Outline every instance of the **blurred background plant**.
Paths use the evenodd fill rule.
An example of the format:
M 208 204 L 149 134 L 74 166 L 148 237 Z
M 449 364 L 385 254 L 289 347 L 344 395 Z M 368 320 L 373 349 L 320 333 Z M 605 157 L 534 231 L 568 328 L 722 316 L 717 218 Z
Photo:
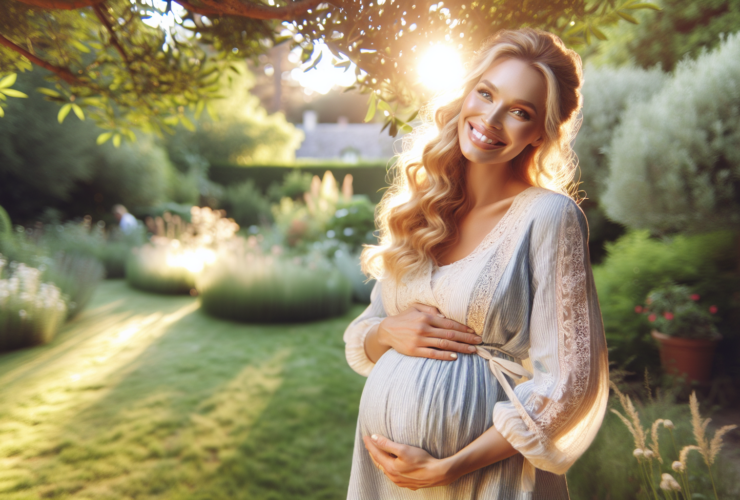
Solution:
M 716 305 L 704 306 L 699 305 L 700 295 L 692 292 L 689 287 L 669 282 L 653 290 L 648 294 L 645 305 L 639 305 L 635 307 L 636 312 L 646 315 L 655 330 L 666 335 L 685 338 L 714 339 L 718 337 L 718 331 L 714 324 L 717 318 L 713 315 L 717 313 L 718 309 Z
M 215 263 L 197 276 L 197 287 L 204 310 L 217 317 L 248 322 L 286 322 L 307 321 L 344 314 L 351 304 L 352 289 L 349 281 L 320 253 L 298 256 L 286 256 L 277 245 L 269 253 L 262 252 L 255 236 L 245 239 L 237 239 L 221 248 Z
M 42 271 L 21 263 L 13 262 L 7 267 L 8 261 L 0 253 L 0 351 L 4 351 L 48 343 L 55 335 L 67 317 L 67 306 L 58 287 L 53 284 L 42 281 Z

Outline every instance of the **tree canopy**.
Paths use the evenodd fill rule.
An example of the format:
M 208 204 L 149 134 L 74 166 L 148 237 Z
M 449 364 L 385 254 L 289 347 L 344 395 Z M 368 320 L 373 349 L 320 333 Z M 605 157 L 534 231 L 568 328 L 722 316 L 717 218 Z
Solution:
M 4 0 L 0 28 L 0 92 L 0 116 L 7 97 L 23 97 L 13 86 L 15 73 L 39 66 L 52 72 L 51 82 L 38 90 L 60 106 L 58 119 L 61 123 L 69 113 L 92 118 L 104 131 L 98 140 L 120 142 L 122 137 L 134 138 L 134 130 L 157 133 L 170 132 L 179 122 L 189 129 L 193 126 L 186 109 L 199 116 L 219 94 L 221 77 L 236 70 L 234 61 L 256 58 L 276 44 L 287 43 L 302 50 L 302 61 L 318 63 L 322 53 L 315 49 L 320 41 L 331 49 L 334 65 L 348 69 L 354 62 L 357 81 L 354 88 L 365 93 L 374 92 L 369 115 L 377 108 L 388 112 L 387 124 L 392 136 L 413 117 L 399 117 L 399 112 L 415 106 L 430 95 L 419 85 L 415 70 L 421 49 L 431 43 L 443 43 L 465 54 L 477 49 L 485 38 L 501 28 L 536 27 L 557 33 L 567 44 L 576 45 L 606 38 L 600 28 L 624 20 L 635 22 L 634 11 L 659 8 L 653 4 L 632 0 L 447 0 L 295 0 L 265 0 L 179 0 Z

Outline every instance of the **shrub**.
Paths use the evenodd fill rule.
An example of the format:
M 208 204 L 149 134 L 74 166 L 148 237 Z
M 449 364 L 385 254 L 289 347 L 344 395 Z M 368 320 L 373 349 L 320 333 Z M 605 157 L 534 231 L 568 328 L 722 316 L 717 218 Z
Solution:
M 341 273 L 324 259 L 314 256 L 288 258 L 277 255 L 261 255 L 242 242 L 220 253 L 215 263 L 203 271 L 197 278 L 197 288 L 201 298 L 203 310 L 214 316 L 234 320 L 249 322 L 290 322 L 305 321 L 340 315 L 347 311 L 351 302 L 351 285 Z
M 701 55 L 696 61 L 686 60 L 679 64 L 673 77 L 647 102 L 629 106 L 610 146 L 609 171 L 606 190 L 600 198 L 608 216 L 614 220 L 633 228 L 646 228 L 655 232 L 700 231 L 737 226 L 740 221 L 740 150 L 736 147 L 740 139 L 740 33 L 727 37 L 716 50 Z
M 193 259 L 197 257 L 189 251 L 181 248 L 177 240 L 172 240 L 172 244 L 162 244 L 158 245 L 146 244 L 141 247 L 132 249 L 127 259 L 125 271 L 127 283 L 134 288 L 157 293 L 168 294 L 178 294 L 189 293 L 195 286 L 195 272 L 199 270 L 196 264 L 188 264 L 189 259 Z
M 740 289 L 737 276 L 724 271 L 734 267 L 735 251 L 734 235 L 729 232 L 720 232 L 697 236 L 679 236 L 663 239 L 650 238 L 648 231 L 634 231 L 607 245 L 607 256 L 603 263 L 593 268 L 607 340 L 610 347 L 610 359 L 621 365 L 634 367 L 657 366 L 657 355 L 655 346 L 649 335 L 649 325 L 642 316 L 635 314 L 635 307 L 641 304 L 647 295 L 656 285 L 668 280 L 688 285 L 704 298 L 724 311 L 732 309 L 733 294 Z M 736 336 L 734 320 L 724 318 L 718 327 L 727 340 Z
M 264 225 L 270 223 L 273 219 L 269 202 L 255 186 L 254 181 L 249 180 L 240 184 L 228 187 L 224 191 L 223 197 L 221 201 L 221 208 L 225 209 L 227 214 L 237 222 L 241 227 L 248 227 L 254 225 Z
M 608 174 L 608 160 L 609 148 L 615 129 L 621 122 L 625 108 L 629 105 L 635 106 L 647 100 L 662 88 L 669 76 L 657 68 L 648 70 L 632 67 L 615 68 L 587 65 L 584 71 L 584 83 L 582 91 L 584 104 L 582 123 L 575 142 L 574 149 L 578 157 L 582 183 L 579 187 L 587 192 L 589 199 L 597 199 L 606 187 L 605 181 Z
M 174 294 L 190 292 L 194 288 L 196 275 L 207 265 L 213 262 L 216 249 L 234 236 L 239 227 L 233 220 L 224 218 L 222 211 L 214 211 L 209 208 L 191 207 L 191 223 L 186 223 L 178 216 L 174 216 L 168 213 L 151 221 L 151 229 L 154 233 L 149 244 L 132 250 L 126 265 L 126 280 L 133 287 L 158 293 Z
M 310 173 L 302 171 L 298 169 L 294 169 L 284 175 L 282 180 L 279 184 L 277 181 L 272 183 L 267 190 L 267 197 L 274 201 L 278 201 L 285 197 L 296 199 L 302 198 L 303 194 L 309 190 L 311 185 L 312 177 Z M 255 179 L 250 179 L 253 183 Z
M 11 221 L 6 211 L 0 205 L 0 237 L 6 236 L 12 232 L 12 226 Z
M 352 288 L 352 297 L 355 302 L 362 303 L 370 303 L 370 296 L 375 280 L 368 281 L 361 269 L 360 262 L 360 252 L 353 252 L 347 248 L 340 248 L 334 254 L 334 262 L 337 268 L 348 280 L 351 284 Z
M 338 200 L 334 214 L 328 221 L 326 226 L 328 238 L 335 238 L 349 245 L 353 251 L 361 250 L 363 244 L 376 244 L 377 240 L 374 235 L 375 227 L 375 206 L 365 196 L 357 195 L 352 197 L 350 201 Z
M 100 260 L 90 256 L 69 254 L 58 252 L 53 259 L 44 274 L 44 279 L 56 285 L 62 292 L 67 302 L 67 318 L 72 318 L 81 312 L 87 305 L 95 289 L 106 273 Z
M 42 282 L 42 274 L 40 270 L 22 264 L 11 264 L 9 277 L 3 279 L 1 275 L 6 262 L 0 254 L 0 351 L 42 344 L 51 341 L 64 321 L 68 309 L 59 289 L 52 284 Z

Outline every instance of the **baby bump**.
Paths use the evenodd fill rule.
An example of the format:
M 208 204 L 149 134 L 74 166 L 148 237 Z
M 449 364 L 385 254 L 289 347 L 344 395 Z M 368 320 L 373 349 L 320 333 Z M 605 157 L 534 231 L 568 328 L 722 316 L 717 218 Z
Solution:
M 402 355 L 390 349 L 378 361 L 367 380 L 362 396 L 359 412 L 360 429 L 363 435 L 376 434 L 384 435 L 396 442 L 423 448 L 437 458 L 453 455 L 492 426 L 493 405 L 505 396 L 489 369 L 485 360 L 476 355 L 460 354 L 456 361 L 443 361 Z

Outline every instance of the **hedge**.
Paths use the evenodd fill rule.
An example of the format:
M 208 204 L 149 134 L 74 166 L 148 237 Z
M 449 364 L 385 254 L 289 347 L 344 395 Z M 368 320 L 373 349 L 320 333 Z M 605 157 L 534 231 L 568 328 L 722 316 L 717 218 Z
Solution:
M 388 168 L 392 165 L 392 161 L 371 163 L 362 163 L 357 165 L 329 162 L 315 164 L 266 165 L 244 166 L 229 164 L 212 164 L 207 174 L 210 180 L 224 186 L 229 186 L 239 184 L 251 179 L 262 192 L 266 193 L 269 186 L 275 182 L 280 183 L 285 175 L 292 169 L 298 169 L 305 172 L 322 177 L 326 170 L 330 170 L 340 186 L 346 174 L 352 174 L 354 193 L 366 195 L 374 202 L 378 202 L 388 184 L 386 180 Z

